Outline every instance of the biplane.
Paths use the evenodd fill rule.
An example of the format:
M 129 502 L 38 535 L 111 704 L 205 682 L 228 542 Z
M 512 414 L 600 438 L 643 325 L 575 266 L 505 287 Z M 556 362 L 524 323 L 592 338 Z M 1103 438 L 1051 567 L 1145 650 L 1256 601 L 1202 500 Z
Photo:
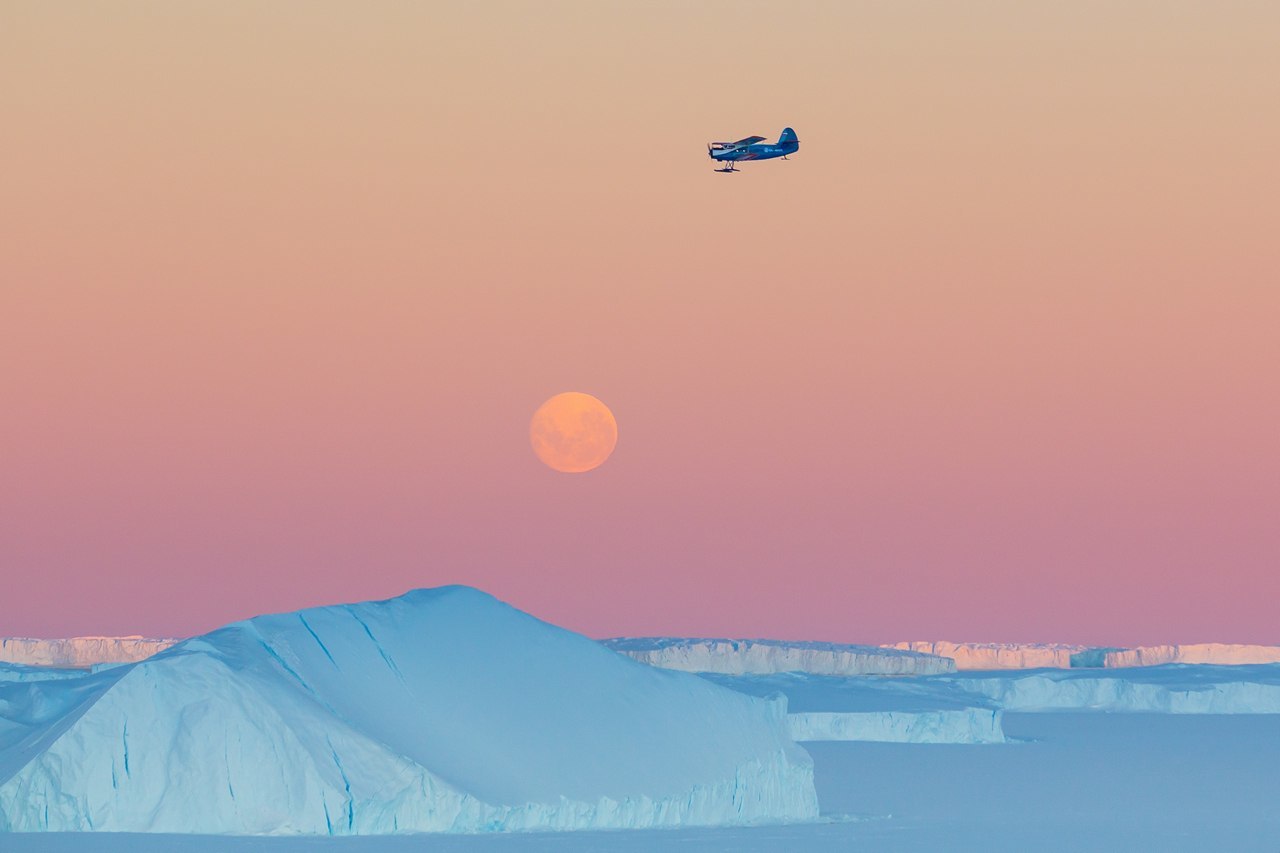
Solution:
M 723 163 L 724 167 L 714 170 L 720 172 L 732 172 L 741 171 L 734 165 L 740 162 L 771 159 L 780 157 L 784 159 L 798 150 L 799 144 L 795 131 L 788 126 L 782 132 L 776 143 L 765 143 L 765 137 L 752 136 L 733 142 L 714 142 L 708 144 L 708 155 L 718 163 Z

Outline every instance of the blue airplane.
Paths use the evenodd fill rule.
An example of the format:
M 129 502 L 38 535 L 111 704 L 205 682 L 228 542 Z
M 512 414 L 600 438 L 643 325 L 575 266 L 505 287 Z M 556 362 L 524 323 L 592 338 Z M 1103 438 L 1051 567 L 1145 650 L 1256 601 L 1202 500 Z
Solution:
M 783 130 L 777 143 L 765 143 L 762 136 L 752 136 L 733 142 L 714 142 L 708 144 L 708 155 L 717 162 L 725 164 L 723 168 L 716 169 L 717 172 L 732 172 L 741 171 L 733 165 L 738 162 L 771 159 L 779 157 L 786 159 L 787 155 L 794 153 L 798 150 L 799 144 L 798 137 L 792 128 L 788 127 Z

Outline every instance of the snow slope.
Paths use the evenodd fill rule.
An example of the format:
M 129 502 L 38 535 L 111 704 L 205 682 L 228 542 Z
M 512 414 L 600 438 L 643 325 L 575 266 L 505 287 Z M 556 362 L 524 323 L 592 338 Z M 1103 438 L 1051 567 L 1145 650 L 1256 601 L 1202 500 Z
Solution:
M 602 641 L 609 648 L 652 666 L 683 671 L 737 675 L 778 673 L 794 671 L 820 675 L 855 675 L 876 674 L 923 675 L 954 671 L 956 667 L 952 661 L 929 654 L 878 647 L 814 642 L 680 638 L 615 638 Z
M 127 663 L 143 660 L 177 643 L 172 639 L 152 639 L 133 636 L 129 637 L 81 637 L 62 639 L 0 638 L 0 661 L 37 666 L 85 668 L 104 663 Z
M 259 617 L 181 643 L 143 662 L 72 679 L 0 684 L 0 719 L 10 736 L 0 743 L 0 830 L 322 834 L 644 827 L 807 820 L 818 814 L 810 759 L 787 735 L 784 702 L 738 694 L 691 675 L 638 665 L 579 635 L 548 625 L 471 588 L 449 587 L 412 592 L 396 599 Z

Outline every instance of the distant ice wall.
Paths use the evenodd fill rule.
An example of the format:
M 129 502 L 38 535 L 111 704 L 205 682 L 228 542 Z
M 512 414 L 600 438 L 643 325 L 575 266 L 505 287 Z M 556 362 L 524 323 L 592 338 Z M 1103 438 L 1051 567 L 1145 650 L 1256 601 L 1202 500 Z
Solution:
M 1202 643 L 1198 644 L 1148 646 L 1129 649 L 1110 650 L 1105 655 L 1103 665 L 1110 668 L 1152 666 L 1174 663 L 1195 664 L 1238 665 L 1275 663 L 1280 662 L 1280 646 L 1236 644 Z
M 1123 674 L 1082 671 L 1028 673 L 1020 675 L 993 675 L 989 677 L 956 676 L 948 682 L 974 696 L 991 701 L 1006 711 L 1044 712 L 1085 710 L 1095 711 L 1184 714 L 1280 714 L 1280 672 L 1264 665 L 1247 669 L 1209 671 L 1172 666 Z
M 641 662 L 665 669 L 734 675 L 758 675 L 787 672 L 802 672 L 818 675 L 925 675 L 952 672 L 957 668 L 949 659 L 915 651 L 869 646 L 808 642 L 685 638 L 615 638 L 602 641 L 607 647 Z
M 1155 666 L 1174 663 L 1236 665 L 1280 662 L 1280 646 L 1209 643 L 1147 646 L 1130 648 L 1104 647 L 1048 643 L 980 643 L 933 641 L 912 641 L 892 644 L 885 647 L 920 652 L 952 659 L 958 671 L 1057 668 L 1121 668 Z
M 88 671 L 83 669 L 71 668 L 60 668 L 24 665 L 0 661 L 0 683 L 9 682 L 25 682 L 67 679 L 84 677 Z M 1 720 L 4 714 L 0 714 Z
M 862 741 L 908 743 L 947 743 L 960 744 L 1005 743 L 1000 710 L 981 708 L 967 708 L 956 710 L 836 712 L 810 712 L 790 714 L 788 718 L 791 735 L 797 742 L 820 741 Z
M 1070 668 L 1072 656 L 1087 650 L 1085 646 L 1065 644 L 979 643 L 935 641 L 913 641 L 888 644 L 885 648 L 908 650 L 952 659 L 957 670 L 980 670 L 1058 668 Z
M 173 639 L 154 639 L 137 636 L 123 637 L 80 637 L 60 639 L 16 638 L 0 638 L 0 661 L 34 666 L 80 668 L 87 668 L 104 663 L 130 663 L 143 660 L 179 642 Z
M 1280 662 L 1280 645 L 1210 643 L 1148 646 L 1126 648 L 1047 643 L 980 643 L 937 641 L 911 641 L 875 646 L 790 641 L 664 638 L 618 638 L 601 641 L 609 648 L 645 663 L 669 669 L 737 675 L 798 671 L 821 675 L 924 675 L 955 671 L 1054 668 L 1125 668 L 1181 663 L 1232 665 Z M 28 666 L 85 669 L 100 665 L 130 663 L 143 660 L 179 642 L 175 639 L 131 637 L 79 637 L 62 639 L 0 638 L 0 661 Z

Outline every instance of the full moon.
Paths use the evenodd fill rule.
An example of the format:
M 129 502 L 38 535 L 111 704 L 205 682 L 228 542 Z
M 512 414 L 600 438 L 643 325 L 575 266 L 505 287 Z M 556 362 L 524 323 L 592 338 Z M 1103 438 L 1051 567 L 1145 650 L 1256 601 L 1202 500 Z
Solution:
M 617 423 L 612 413 L 606 405 L 591 395 L 578 392 L 565 392 L 552 397 L 540 406 L 533 416 L 530 427 L 530 438 L 533 449 L 541 461 L 554 470 L 569 473 L 581 473 L 598 467 L 612 454 L 617 441 Z

